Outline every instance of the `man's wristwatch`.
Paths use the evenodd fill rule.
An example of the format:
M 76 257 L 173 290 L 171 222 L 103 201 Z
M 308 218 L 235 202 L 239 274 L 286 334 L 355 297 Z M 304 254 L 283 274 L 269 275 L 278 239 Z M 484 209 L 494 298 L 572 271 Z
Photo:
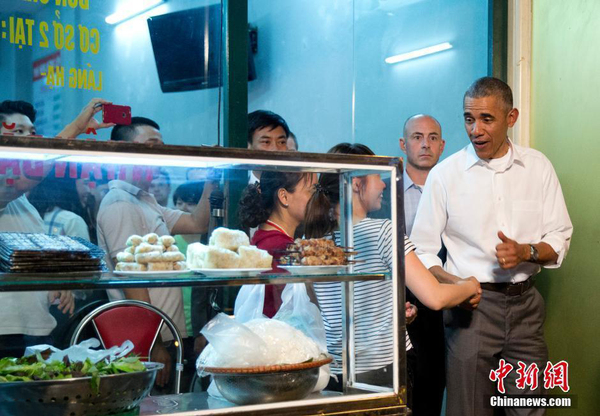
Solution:
M 530 244 L 530 257 L 529 262 L 537 263 L 539 259 L 539 254 L 537 250 L 534 246 L 535 245 Z

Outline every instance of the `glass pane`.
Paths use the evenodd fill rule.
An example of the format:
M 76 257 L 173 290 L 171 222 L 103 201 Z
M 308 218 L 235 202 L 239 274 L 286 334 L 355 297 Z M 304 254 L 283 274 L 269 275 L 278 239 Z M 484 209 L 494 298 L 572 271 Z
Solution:
M 257 43 L 254 55 L 256 80 L 248 83 L 249 112 L 267 109 L 281 116 L 295 135 L 301 151 L 324 152 L 340 142 L 365 143 L 380 155 L 402 155 L 397 141 L 402 135 L 403 122 L 410 116 L 419 113 L 429 114 L 439 119 L 447 145 L 442 157 L 448 156 L 468 144 L 462 122 L 462 97 L 467 87 L 477 78 L 488 74 L 488 2 L 425 0 L 343 0 L 336 1 L 290 0 L 279 2 L 264 0 L 248 0 L 248 21 L 257 31 Z M 392 64 L 385 63 L 388 58 L 417 51 L 435 46 L 441 52 Z
M 221 2 L 205 0 L 141 0 L 137 1 L 121 0 L 94 1 L 90 0 L 5 0 L 0 15 L 2 37 L 0 41 L 0 82 L 3 100 L 22 100 L 32 104 L 37 112 L 36 117 L 29 115 L 37 134 L 52 137 L 60 134 L 107 141 L 114 129 L 98 126 L 103 121 L 128 124 L 129 116 L 148 118 L 156 123 L 134 118 L 134 128 L 119 129 L 113 137 L 117 139 L 144 141 L 150 139 L 176 145 L 217 144 L 218 126 L 221 37 Z M 130 109 L 118 107 L 97 109 L 96 124 L 88 122 L 89 117 L 83 117 L 70 129 L 64 130 L 95 97 Z M 31 129 L 10 128 L 15 120 L 11 118 L 1 130 L 5 133 L 19 134 L 34 133 Z
M 340 282 L 356 280 L 382 282 L 390 286 L 390 269 L 365 270 L 358 264 L 340 265 L 324 254 L 312 254 L 311 263 L 287 264 L 271 271 L 271 256 L 267 265 L 250 265 L 251 258 L 244 258 L 241 248 L 237 254 L 227 250 L 218 258 L 199 257 L 192 260 L 189 248 L 199 242 L 207 243 L 208 237 L 219 225 L 232 226 L 223 221 L 225 217 L 218 205 L 219 189 L 221 201 L 230 198 L 230 189 L 255 184 L 251 178 L 261 176 L 261 191 L 243 204 L 254 222 L 243 222 L 244 230 L 266 222 L 263 195 L 275 195 L 282 187 L 277 180 L 294 181 L 294 185 L 285 185 L 287 206 L 280 210 L 291 210 L 297 228 L 305 212 L 297 208 L 312 198 L 317 172 L 339 181 L 340 171 L 360 182 L 376 181 L 380 190 L 385 186 L 380 178 L 388 180 L 393 159 L 361 160 L 349 158 L 347 163 L 340 159 L 341 155 L 313 155 L 309 174 L 300 173 L 295 153 L 260 160 L 258 152 L 251 152 L 257 162 L 232 157 L 232 149 L 208 148 L 198 157 L 187 157 L 188 149 L 169 146 L 162 147 L 164 155 L 110 152 L 104 143 L 53 141 L 47 139 L 10 137 L 2 139 L 4 156 L 0 159 L 0 270 L 0 298 L 10 303 L 19 300 L 18 312 L 23 307 L 32 309 L 31 315 L 19 314 L 24 330 L 29 330 L 28 325 L 48 317 L 47 309 L 53 301 L 44 296 L 58 289 L 76 291 L 92 289 L 106 290 L 110 299 L 121 299 L 120 289 L 147 288 L 158 291 L 170 290 L 169 301 L 160 297 L 151 299 L 179 324 L 183 322 L 178 304 L 185 286 L 208 288 L 246 284 L 270 284 Z M 389 218 L 390 200 L 382 200 L 380 193 L 372 193 L 372 209 L 387 205 L 383 216 Z M 365 254 L 348 247 L 335 255 L 340 257 Z M 137 149 L 137 144 L 116 143 L 112 150 Z M 202 270 L 198 273 L 188 272 L 182 262 L 186 253 L 189 268 Z M 349 206 L 347 194 L 332 203 Z M 327 208 L 323 212 L 330 222 L 336 214 Z M 237 169 L 241 176 L 224 175 L 225 171 Z M 327 194 L 340 185 L 333 182 L 326 189 Z M 73 152 L 73 147 L 87 150 Z M 282 256 L 276 249 L 272 256 Z M 248 154 L 248 150 L 239 150 L 240 154 Z
M 450 1 L 434 0 L 389 0 L 373 1 L 355 0 L 354 5 L 355 50 L 354 72 L 355 98 L 356 102 L 354 123 L 355 141 L 367 144 L 379 155 L 401 155 L 398 140 L 402 135 L 403 122 L 410 116 L 421 113 L 433 116 L 440 122 L 446 146 L 442 157 L 449 156 L 469 143 L 464 130 L 462 112 L 462 97 L 467 88 L 475 79 L 488 74 L 488 2 L 463 0 Z M 398 63 L 388 63 L 389 59 Z
M 258 42 L 255 55 L 256 79 L 248 84 L 248 111 L 265 110 L 274 112 L 283 118 L 297 138 L 300 152 L 325 152 L 336 143 L 352 141 L 353 133 L 353 2 L 349 0 L 334 1 L 306 0 L 273 1 L 269 0 L 248 0 L 248 23 L 256 28 Z

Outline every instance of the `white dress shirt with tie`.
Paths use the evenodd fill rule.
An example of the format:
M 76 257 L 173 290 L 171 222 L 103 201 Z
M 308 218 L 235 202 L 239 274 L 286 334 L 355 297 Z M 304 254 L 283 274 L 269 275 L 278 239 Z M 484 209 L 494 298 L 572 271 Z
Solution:
M 515 145 L 509 139 L 510 149 L 504 158 L 488 161 L 478 158 L 471 143 L 433 168 L 429 174 L 423 193 L 411 235 L 421 261 L 429 268 L 435 265 L 443 266 L 437 255 L 443 241 L 448 253 L 445 271 L 463 278 L 474 276 L 481 282 L 520 282 L 539 272 L 541 266 L 525 261 L 512 269 L 504 270 L 499 267 L 495 254 L 495 247 L 501 242 L 496 234 L 501 230 L 508 237 L 522 244 L 532 244 L 543 242 L 549 244 L 558 255 L 557 264 L 545 266 L 551 268 L 559 267 L 568 250 L 572 233 L 572 226 L 557 176 L 549 160 L 540 151 Z

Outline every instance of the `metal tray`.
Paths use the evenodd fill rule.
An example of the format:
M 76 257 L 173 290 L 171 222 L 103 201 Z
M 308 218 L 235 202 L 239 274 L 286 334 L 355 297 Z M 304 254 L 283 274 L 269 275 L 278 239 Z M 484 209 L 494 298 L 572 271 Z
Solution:
M 205 367 L 202 371 L 211 374 L 219 391 L 225 399 L 233 403 L 241 405 L 269 403 L 283 401 L 300 400 L 309 395 L 317 384 L 319 377 L 319 367 L 328 364 L 333 360 L 330 356 L 320 360 L 303 363 L 283 365 L 264 366 L 244 368 L 225 368 Z
M 135 408 L 149 393 L 154 383 L 157 371 L 163 368 L 163 364 L 157 363 L 144 363 L 148 371 L 101 376 L 99 389 L 97 393 L 93 392 L 90 383 L 90 377 L 57 380 L 5 383 L 0 383 L 0 415 L 5 416 L 29 415 L 58 416 L 89 416 L 112 415 L 128 411 Z

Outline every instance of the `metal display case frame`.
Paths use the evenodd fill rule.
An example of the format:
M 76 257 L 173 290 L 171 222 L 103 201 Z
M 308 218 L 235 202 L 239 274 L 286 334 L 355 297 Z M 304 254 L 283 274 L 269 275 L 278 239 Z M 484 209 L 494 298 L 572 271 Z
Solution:
M 0 274 L 0 292 L 41 290 L 189 286 L 237 286 L 245 284 L 255 284 L 342 281 L 343 333 L 344 340 L 342 357 L 344 393 L 325 391 L 302 400 L 259 405 L 237 406 L 209 398 L 206 393 L 188 393 L 180 395 L 148 397 L 142 403 L 140 414 L 202 415 L 209 414 L 247 415 L 268 414 L 272 415 L 345 414 L 409 414 L 410 410 L 406 407 L 406 387 L 404 238 L 405 234 L 402 183 L 402 161 L 398 158 L 388 157 L 292 152 L 266 152 L 235 148 L 156 145 L 142 145 L 134 143 L 51 139 L 34 137 L 0 136 L 0 159 L 19 159 L 139 165 L 172 166 L 251 170 L 274 170 L 325 173 L 338 173 L 340 177 L 340 233 L 342 245 L 353 246 L 352 233 L 351 178 L 378 172 L 390 177 L 391 210 L 393 255 L 392 270 L 389 274 L 352 273 L 352 265 L 346 275 L 326 275 L 296 276 L 268 275 L 251 278 L 230 277 L 209 279 L 198 276 L 143 278 L 121 278 L 110 273 L 51 276 L 44 275 Z M 394 364 L 392 389 L 358 383 L 354 373 L 353 292 L 355 280 L 392 280 L 393 297 Z

